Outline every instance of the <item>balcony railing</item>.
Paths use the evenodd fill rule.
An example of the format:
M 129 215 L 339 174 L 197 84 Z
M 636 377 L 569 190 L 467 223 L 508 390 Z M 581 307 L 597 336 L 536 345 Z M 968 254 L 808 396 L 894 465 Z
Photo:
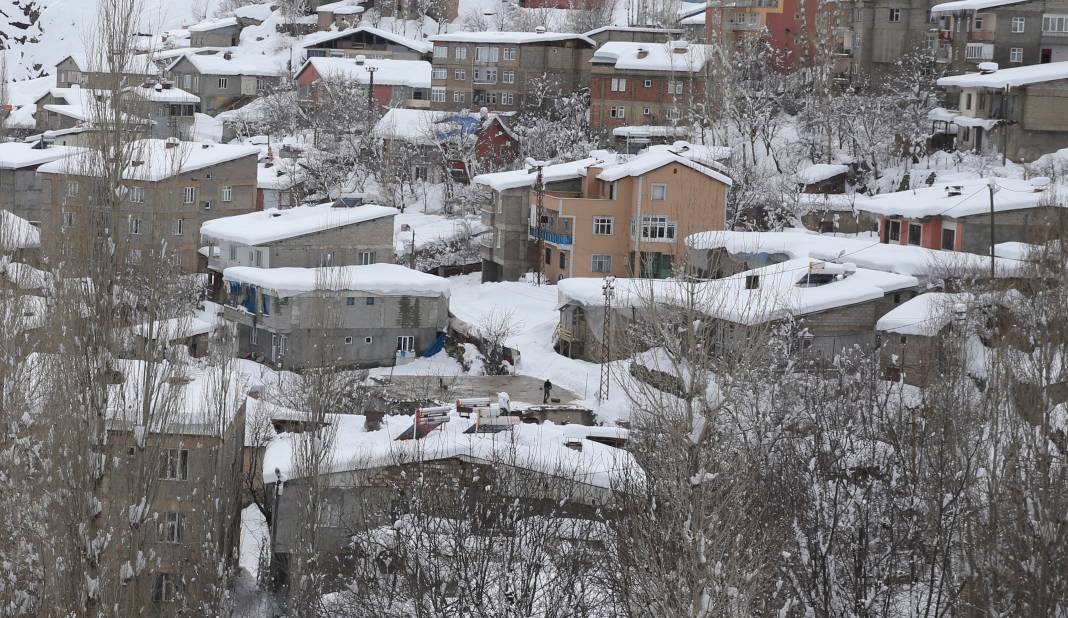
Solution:
M 546 229 L 542 229 L 542 238 L 547 242 L 559 245 L 564 245 L 569 246 L 573 244 L 573 236 L 569 233 L 564 233 L 556 232 Z M 531 239 L 538 239 L 538 228 L 534 226 L 529 226 L 529 235 Z

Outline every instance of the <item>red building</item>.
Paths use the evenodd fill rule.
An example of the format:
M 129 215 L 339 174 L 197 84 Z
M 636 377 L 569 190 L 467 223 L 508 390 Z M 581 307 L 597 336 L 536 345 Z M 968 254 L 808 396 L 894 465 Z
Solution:
M 713 0 L 708 3 L 705 22 L 709 41 L 739 42 L 743 37 L 765 36 L 775 53 L 772 64 L 780 70 L 791 71 L 810 63 L 821 37 L 828 39 L 827 44 L 832 45 L 841 9 L 837 3 L 802 2 L 798 0 L 739 0 L 733 1 Z

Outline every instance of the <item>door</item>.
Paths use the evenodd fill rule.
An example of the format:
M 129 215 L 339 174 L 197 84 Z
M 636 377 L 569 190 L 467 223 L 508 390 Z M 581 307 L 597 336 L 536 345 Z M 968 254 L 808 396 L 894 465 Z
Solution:
M 1044 64 L 1052 62 L 1052 48 L 1042 48 L 1040 54 L 1040 63 Z

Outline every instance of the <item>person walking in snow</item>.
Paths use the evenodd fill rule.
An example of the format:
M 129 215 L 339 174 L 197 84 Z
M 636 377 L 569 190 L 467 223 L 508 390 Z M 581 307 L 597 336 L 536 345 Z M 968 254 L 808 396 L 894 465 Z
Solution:
M 543 404 L 548 404 L 552 388 L 552 384 L 550 380 L 546 379 L 543 385 Z

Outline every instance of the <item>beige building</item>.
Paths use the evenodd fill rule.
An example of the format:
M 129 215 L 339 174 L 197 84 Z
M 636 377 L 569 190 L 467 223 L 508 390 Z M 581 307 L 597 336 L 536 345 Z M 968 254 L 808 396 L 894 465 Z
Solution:
M 433 43 L 431 109 L 454 111 L 484 107 L 494 110 L 509 110 L 540 106 L 544 97 L 575 92 L 589 84 L 590 62 L 595 44 L 593 40 L 581 34 L 553 33 L 540 29 L 536 32 L 463 32 L 432 36 L 429 40 Z
M 726 196 L 732 182 L 707 155 L 707 149 L 679 142 L 673 146 L 653 146 L 635 157 L 598 152 L 594 158 L 544 168 L 546 187 L 539 224 L 537 213 L 538 194 L 535 187 L 537 174 L 523 170 L 478 176 L 474 182 L 494 189 L 494 200 L 483 209 L 483 222 L 494 230 L 482 237 L 483 276 L 487 281 L 510 280 L 535 267 L 554 281 L 570 277 L 614 275 L 660 278 L 671 276 L 673 266 L 686 256 L 685 237 L 696 232 L 725 229 Z
M 197 272 L 200 227 L 206 220 L 249 212 L 255 209 L 258 147 L 147 139 L 132 143 L 130 160 L 124 173 L 128 182 L 118 221 L 108 214 L 101 215 L 92 211 L 102 157 L 96 151 L 89 151 L 38 167 L 43 183 L 49 183 L 50 202 L 42 208 L 42 244 L 46 252 L 56 256 L 62 253 L 79 263 L 85 263 L 91 247 L 97 247 L 99 239 L 107 237 L 114 241 L 120 260 L 135 264 L 157 253 L 164 244 L 183 272 Z

